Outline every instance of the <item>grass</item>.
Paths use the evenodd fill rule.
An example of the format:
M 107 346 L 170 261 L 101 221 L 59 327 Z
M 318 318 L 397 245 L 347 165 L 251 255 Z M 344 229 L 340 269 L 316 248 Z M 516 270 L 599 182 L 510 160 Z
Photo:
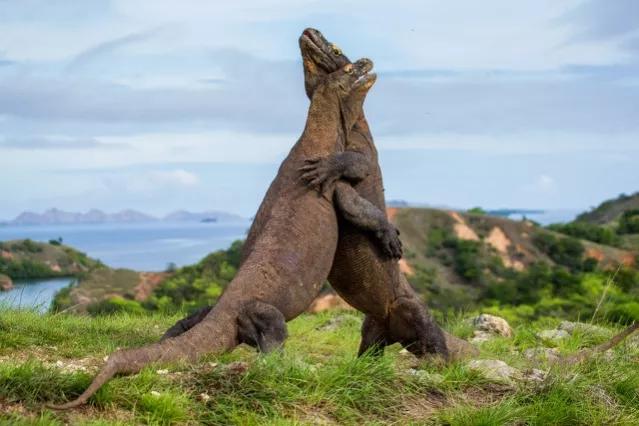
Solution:
M 269 424 L 284 425 L 317 424 L 554 425 L 639 424 L 639 377 L 637 370 L 639 351 L 631 345 L 620 346 L 608 357 L 595 357 L 583 364 L 560 369 L 544 364 L 534 364 L 523 356 L 523 350 L 542 345 L 535 332 L 558 324 L 548 319 L 535 323 L 518 325 L 513 339 L 498 338 L 481 345 L 481 358 L 500 359 L 523 371 L 532 367 L 551 370 L 544 382 L 523 382 L 512 385 L 492 383 L 461 361 L 444 367 L 406 355 L 396 346 L 388 348 L 384 358 L 356 357 L 361 316 L 351 311 L 305 315 L 289 323 L 290 336 L 284 351 L 262 356 L 243 346 L 228 354 L 208 357 L 195 365 L 177 364 L 148 367 L 137 375 L 115 378 L 99 391 L 89 404 L 77 410 L 57 412 L 43 408 L 44 402 L 60 402 L 76 396 L 86 387 L 105 356 L 116 348 L 136 346 L 156 341 L 163 330 L 176 320 L 175 316 L 131 316 L 123 314 L 106 317 L 80 317 L 69 314 L 41 315 L 31 311 L 2 309 L 0 313 L 0 424 L 34 425 L 201 424 Z M 569 353 L 607 338 L 576 333 L 556 345 L 561 353 Z M 460 316 L 451 320 L 446 328 L 460 335 L 470 335 L 468 325 Z M 616 330 L 608 327 L 610 336 Z

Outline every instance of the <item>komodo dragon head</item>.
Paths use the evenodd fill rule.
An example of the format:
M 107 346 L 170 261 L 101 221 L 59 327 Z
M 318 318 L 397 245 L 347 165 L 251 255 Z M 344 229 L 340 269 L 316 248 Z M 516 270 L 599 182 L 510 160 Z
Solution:
M 348 63 L 336 71 L 326 75 L 319 76 L 312 95 L 311 110 L 330 112 L 339 107 L 341 125 L 342 137 L 348 138 L 350 132 L 361 113 L 364 101 L 369 90 L 374 84 L 376 80 L 376 74 L 370 72 L 373 66 L 372 60 L 364 58 L 352 63 Z M 318 122 L 324 120 L 319 118 L 322 114 L 318 114 L 314 120 Z M 331 114 L 324 114 L 328 118 Z
M 351 63 L 349 59 L 344 55 L 339 47 L 325 39 L 321 32 L 312 28 L 306 28 L 299 39 L 299 44 L 303 60 L 305 83 L 305 89 L 308 97 L 311 98 L 318 85 L 326 76 Z

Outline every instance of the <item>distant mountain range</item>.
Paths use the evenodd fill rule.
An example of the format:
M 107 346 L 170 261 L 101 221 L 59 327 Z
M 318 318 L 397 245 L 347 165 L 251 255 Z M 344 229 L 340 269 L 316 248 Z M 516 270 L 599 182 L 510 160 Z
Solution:
M 91 209 L 85 213 L 79 212 L 68 212 L 56 208 L 52 208 L 42 213 L 37 213 L 28 211 L 20 213 L 15 219 L 4 222 L 7 225 L 48 225 L 67 224 L 67 225 L 78 224 L 123 223 L 138 223 L 162 221 L 171 222 L 209 222 L 245 220 L 245 218 L 231 213 L 220 211 L 191 212 L 183 210 L 173 212 L 163 217 L 157 217 L 137 211 L 129 209 L 120 211 L 115 213 L 109 213 L 96 209 Z

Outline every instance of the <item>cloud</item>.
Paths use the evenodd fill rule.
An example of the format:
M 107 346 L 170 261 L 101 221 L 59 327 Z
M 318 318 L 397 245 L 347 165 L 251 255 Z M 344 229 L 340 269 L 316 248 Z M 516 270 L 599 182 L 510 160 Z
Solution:
M 115 51 L 125 46 L 129 45 L 150 39 L 160 31 L 162 27 L 158 27 L 153 29 L 132 33 L 103 42 L 87 49 L 78 54 L 70 60 L 66 68 L 67 71 L 72 71 L 85 65 L 104 55 Z
M 81 150 L 104 149 L 118 149 L 128 147 L 128 144 L 118 143 L 105 143 L 93 138 L 54 137 L 40 136 L 31 136 L 27 137 L 0 137 L 0 147 L 19 150 Z
M 524 186 L 524 190 L 529 192 L 533 192 L 541 194 L 549 194 L 557 192 L 557 184 L 554 178 L 546 174 L 542 174 L 537 177 L 533 183 Z
M 559 20 L 560 22 L 572 25 L 578 28 L 576 39 L 582 41 L 596 39 L 603 39 L 628 35 L 639 29 L 639 3 L 635 0 L 586 0 L 564 14 Z
M 99 178 L 103 189 L 112 194 L 126 194 L 140 196 L 147 198 L 155 197 L 159 194 L 168 194 L 178 191 L 187 191 L 198 186 L 200 182 L 199 178 L 195 173 L 182 169 L 174 169 L 170 170 L 153 170 L 147 171 L 127 170 L 116 173 L 106 173 Z

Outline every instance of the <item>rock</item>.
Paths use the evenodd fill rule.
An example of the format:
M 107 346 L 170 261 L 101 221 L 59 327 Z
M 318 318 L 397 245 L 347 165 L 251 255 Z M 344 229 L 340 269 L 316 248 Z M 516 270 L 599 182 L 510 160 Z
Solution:
M 444 331 L 444 335 L 446 342 L 446 344 L 449 354 L 451 360 L 460 360 L 465 359 L 479 355 L 479 350 L 469 342 Z
M 536 334 L 540 339 L 550 341 L 556 342 L 569 337 L 569 333 L 564 330 L 550 329 L 548 330 L 542 330 Z
M 481 314 L 473 319 L 473 324 L 477 331 L 483 332 L 506 337 L 512 337 L 513 333 L 512 329 L 506 320 L 500 317 L 488 314 Z
M 480 344 L 490 340 L 494 337 L 494 335 L 485 331 L 475 330 L 473 336 L 470 340 L 471 343 L 476 344 Z
M 430 373 L 426 371 L 411 368 L 406 371 L 410 375 L 415 376 L 422 380 L 435 384 L 440 384 L 444 382 L 444 378 L 441 374 L 435 373 Z
M 580 322 L 562 321 L 558 327 L 559 330 L 563 330 L 572 335 L 575 331 L 591 335 L 606 336 L 610 334 L 608 330 L 602 327 L 595 325 Z
M 166 375 L 170 372 L 166 369 L 161 369 L 156 371 L 156 373 L 159 375 Z
M 523 377 L 524 380 L 532 382 L 543 382 L 547 376 L 548 372 L 541 370 L 537 369 L 533 369 L 525 371 Z
M 12 289 L 13 289 L 13 283 L 10 277 L 6 275 L 0 274 L 0 291 L 8 291 Z
M 524 351 L 524 357 L 532 361 L 544 361 L 553 362 L 557 361 L 560 357 L 558 349 L 554 348 L 537 347 L 535 348 L 531 348 Z
M 511 384 L 514 379 L 520 379 L 523 377 L 520 371 L 510 366 L 503 361 L 499 360 L 484 359 L 480 360 L 470 360 L 467 365 L 469 369 L 476 371 L 483 375 L 486 378 L 492 381 Z

